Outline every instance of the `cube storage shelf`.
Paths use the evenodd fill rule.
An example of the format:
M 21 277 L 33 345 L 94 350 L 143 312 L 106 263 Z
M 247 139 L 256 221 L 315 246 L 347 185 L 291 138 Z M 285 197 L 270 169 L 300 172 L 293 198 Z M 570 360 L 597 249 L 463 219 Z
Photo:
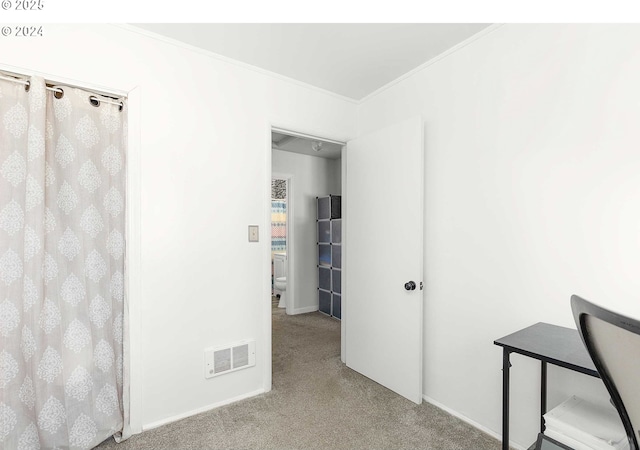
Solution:
M 317 197 L 317 235 L 318 257 L 318 290 L 319 310 L 323 313 L 341 320 L 341 227 L 341 196 L 330 195 L 322 197 Z

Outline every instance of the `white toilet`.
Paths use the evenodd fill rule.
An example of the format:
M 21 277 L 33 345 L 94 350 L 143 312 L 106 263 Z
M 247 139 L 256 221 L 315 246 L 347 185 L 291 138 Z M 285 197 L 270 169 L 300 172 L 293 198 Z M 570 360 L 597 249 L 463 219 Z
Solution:
M 286 275 L 285 277 L 281 277 L 275 278 L 274 283 L 274 287 L 281 292 L 280 295 L 280 300 L 278 306 L 280 308 L 286 308 L 286 301 L 285 297 L 286 293 Z
M 273 274 L 274 278 L 274 294 L 280 294 L 280 300 L 278 306 L 280 308 L 285 308 L 286 306 L 285 292 L 286 288 L 287 266 L 287 256 L 286 252 L 279 252 L 274 254 L 274 270 Z

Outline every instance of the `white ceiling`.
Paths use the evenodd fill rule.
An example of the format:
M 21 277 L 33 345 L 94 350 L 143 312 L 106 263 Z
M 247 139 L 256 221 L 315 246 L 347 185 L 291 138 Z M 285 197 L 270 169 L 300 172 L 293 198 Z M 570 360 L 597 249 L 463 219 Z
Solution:
M 162 24 L 150 23 L 133 25 L 158 34 L 318 87 L 355 100 L 360 100 L 373 92 L 487 27 L 489 24 L 180 24 Z

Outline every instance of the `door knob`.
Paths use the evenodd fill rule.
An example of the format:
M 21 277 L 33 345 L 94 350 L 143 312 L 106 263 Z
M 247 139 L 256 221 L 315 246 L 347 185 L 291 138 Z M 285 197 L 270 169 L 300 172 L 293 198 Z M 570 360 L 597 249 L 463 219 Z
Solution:
M 408 291 L 415 290 L 416 288 L 416 284 L 414 281 L 410 281 L 406 283 L 405 282 L 404 289 Z

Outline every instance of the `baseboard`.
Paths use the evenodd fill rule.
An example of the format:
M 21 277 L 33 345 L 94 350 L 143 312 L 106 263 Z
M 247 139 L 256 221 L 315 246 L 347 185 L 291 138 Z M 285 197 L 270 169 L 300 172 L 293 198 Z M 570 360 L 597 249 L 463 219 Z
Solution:
M 439 408 L 474 427 L 500 441 L 502 440 L 502 435 L 486 427 L 467 417 L 452 409 L 429 397 L 423 394 L 423 399 L 427 402 Z M 527 450 L 527 448 L 520 446 L 522 445 L 517 444 L 510 440 L 509 444 L 511 448 L 518 450 Z
M 310 307 L 299 308 L 293 309 L 291 315 L 294 315 L 306 313 L 313 312 L 318 310 L 318 306 L 308 306 Z
M 218 408 L 241 400 L 259 395 L 266 391 L 263 389 L 259 389 L 254 391 L 219 402 L 212 404 L 161 420 L 150 423 L 142 426 L 142 432 L 147 431 L 182 419 Z

